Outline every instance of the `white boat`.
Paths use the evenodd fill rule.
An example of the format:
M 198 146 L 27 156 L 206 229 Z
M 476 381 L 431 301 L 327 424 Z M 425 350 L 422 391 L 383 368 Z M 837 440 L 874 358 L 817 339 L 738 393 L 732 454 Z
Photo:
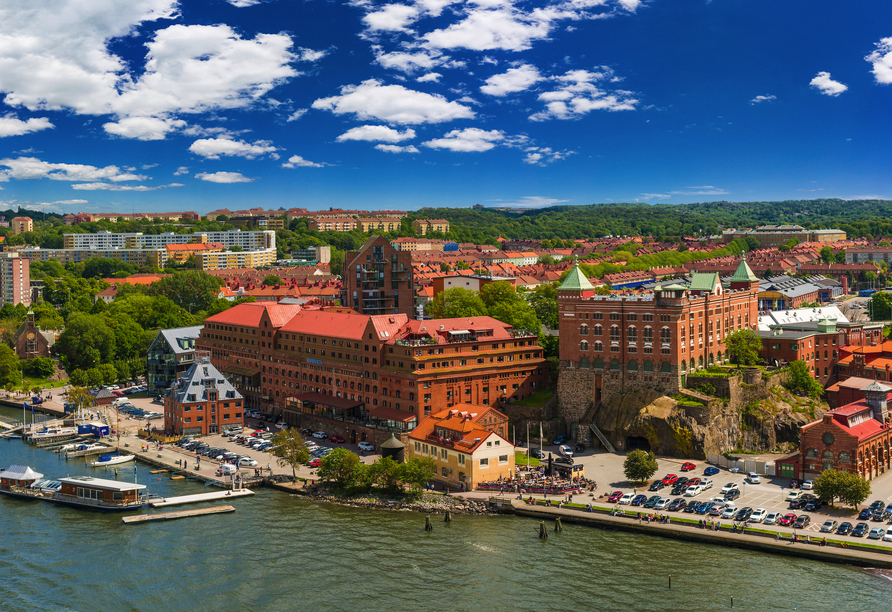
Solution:
M 45 428 L 31 434 L 32 439 L 37 439 L 62 435 L 77 434 L 77 428 L 51 427 L 53 428 Z
M 115 465 L 128 462 L 134 460 L 134 455 L 125 455 L 111 454 L 109 455 L 101 455 L 99 459 L 89 463 L 93 467 L 98 467 Z

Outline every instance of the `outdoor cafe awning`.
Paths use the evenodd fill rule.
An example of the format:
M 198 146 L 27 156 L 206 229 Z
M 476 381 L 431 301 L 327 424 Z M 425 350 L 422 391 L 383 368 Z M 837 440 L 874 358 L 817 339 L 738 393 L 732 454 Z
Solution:
M 362 401 L 348 399 L 320 393 L 311 392 L 295 395 L 287 399 L 299 401 L 304 404 L 309 403 L 340 410 L 347 410 L 364 406 Z
M 387 407 L 374 407 L 368 410 L 369 417 L 391 421 L 407 423 L 413 420 L 417 420 L 417 415 L 409 412 Z

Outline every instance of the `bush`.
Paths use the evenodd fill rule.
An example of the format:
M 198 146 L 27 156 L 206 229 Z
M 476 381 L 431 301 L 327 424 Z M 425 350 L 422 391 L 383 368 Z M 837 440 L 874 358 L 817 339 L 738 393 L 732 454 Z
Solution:
M 53 375 L 56 369 L 54 360 L 48 357 L 38 357 L 31 359 L 22 361 L 22 370 L 25 375 L 34 378 L 47 378 Z

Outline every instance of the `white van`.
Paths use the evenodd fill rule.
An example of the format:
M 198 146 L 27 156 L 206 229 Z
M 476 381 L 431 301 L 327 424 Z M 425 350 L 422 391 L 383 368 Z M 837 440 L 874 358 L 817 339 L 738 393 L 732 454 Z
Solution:
M 713 485 L 713 480 L 708 478 L 703 478 L 701 481 L 700 486 L 702 486 L 703 490 L 710 489 Z
M 236 474 L 238 471 L 238 467 L 234 465 L 230 464 L 221 464 L 216 471 L 216 476 L 230 476 Z
M 761 482 L 759 475 L 753 472 L 748 472 L 746 476 L 746 481 L 752 484 L 760 484 Z
M 559 454 L 565 457 L 573 457 L 573 450 L 569 446 L 565 445 L 560 445 L 558 449 Z

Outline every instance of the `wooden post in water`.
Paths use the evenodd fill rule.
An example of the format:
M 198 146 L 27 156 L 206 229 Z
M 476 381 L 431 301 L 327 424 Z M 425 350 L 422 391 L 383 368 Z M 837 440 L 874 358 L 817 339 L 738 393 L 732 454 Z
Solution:
M 445 514 L 444 522 L 452 522 L 452 520 L 451 511 L 447 510 Z
M 672 583 L 672 577 L 673 576 L 669 575 L 669 588 L 671 591 Z
M 556 517 L 555 522 L 554 531 L 557 532 L 562 532 L 563 529 L 562 526 L 560 517 Z
M 546 526 L 544 521 L 540 521 L 539 535 L 540 539 L 546 539 L 548 538 L 548 534 Z
M 425 531 L 432 531 L 433 529 L 431 519 L 432 518 L 428 515 L 425 520 Z

